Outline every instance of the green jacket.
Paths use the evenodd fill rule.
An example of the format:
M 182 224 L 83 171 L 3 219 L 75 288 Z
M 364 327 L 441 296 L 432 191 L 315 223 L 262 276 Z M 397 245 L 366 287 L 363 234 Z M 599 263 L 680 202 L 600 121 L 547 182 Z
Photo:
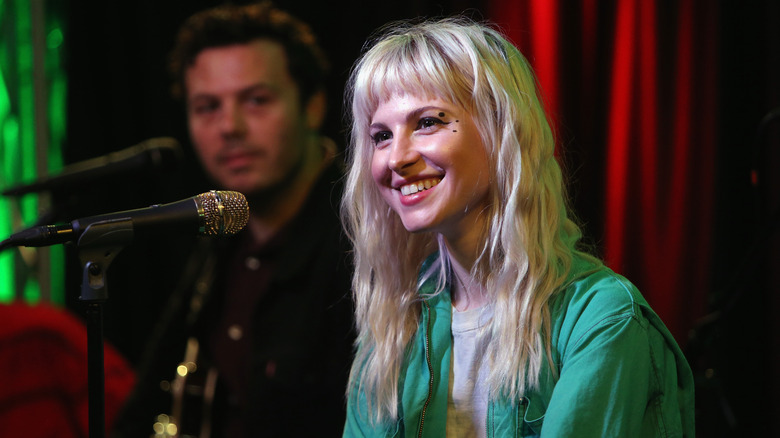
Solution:
M 488 407 L 486 437 L 694 437 L 694 384 L 690 367 L 672 336 L 635 287 L 625 279 L 605 267 L 593 265 L 584 260 L 576 260 L 574 268 L 573 281 L 550 301 L 552 353 L 558 378 L 543 371 L 539 388 L 516 400 L 492 400 Z M 421 324 L 401 371 L 399 421 L 390 425 L 371 425 L 367 420 L 365 394 L 350 392 L 344 437 L 443 437 L 445 433 L 451 348 L 451 304 L 449 290 L 423 301 Z M 436 285 L 432 279 L 421 287 L 421 294 L 432 293 Z M 550 370 L 545 361 L 543 370 Z

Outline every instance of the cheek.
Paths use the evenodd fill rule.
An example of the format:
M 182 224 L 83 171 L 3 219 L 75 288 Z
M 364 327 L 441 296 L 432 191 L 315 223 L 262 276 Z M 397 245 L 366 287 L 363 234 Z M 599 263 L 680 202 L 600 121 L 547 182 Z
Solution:
M 386 184 L 387 181 L 389 181 L 390 175 L 389 170 L 385 164 L 383 157 L 384 154 L 380 151 L 375 151 L 372 156 L 370 164 L 370 170 L 374 181 L 376 185 L 380 187 Z
M 473 124 L 468 131 L 468 135 L 464 137 L 462 150 L 467 151 L 464 158 L 462 156 L 463 162 L 470 163 L 469 169 L 473 174 L 473 178 L 479 186 L 488 186 L 491 175 L 490 174 L 489 155 L 484 145 L 481 137 Z
M 197 151 L 202 154 L 207 147 L 203 146 L 208 144 L 210 135 L 209 124 L 196 120 L 191 119 L 188 123 L 190 137 Z
M 375 151 L 370 168 L 374 184 L 379 193 L 384 200 L 386 204 L 392 206 L 394 197 L 393 194 L 394 191 L 390 188 L 392 175 L 386 164 L 381 151 Z
M 275 112 L 268 112 L 262 115 L 255 115 L 246 118 L 247 128 L 247 141 L 263 146 L 269 153 L 289 159 L 297 158 L 300 154 L 301 145 L 306 142 L 305 120 L 277 111 Z
M 209 139 L 208 134 L 194 129 L 190 129 L 190 138 L 193 149 L 202 165 L 208 168 L 211 168 L 216 160 L 216 156 L 218 152 L 218 143 Z

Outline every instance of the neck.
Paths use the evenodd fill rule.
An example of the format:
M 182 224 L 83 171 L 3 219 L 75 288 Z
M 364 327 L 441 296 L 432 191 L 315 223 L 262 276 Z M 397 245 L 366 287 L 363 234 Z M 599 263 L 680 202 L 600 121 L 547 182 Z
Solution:
M 487 297 L 486 290 L 483 284 L 471 274 L 473 267 L 475 258 L 473 256 L 470 260 L 463 257 L 459 257 L 451 252 L 450 255 L 450 261 L 453 279 L 451 282 L 451 295 L 453 306 L 459 311 L 464 311 L 482 307 L 487 303 Z
M 483 232 L 484 216 L 478 215 L 474 222 L 469 226 L 462 226 L 448 233 L 442 234 L 447 250 L 453 277 L 453 289 L 452 298 L 453 304 L 459 311 L 484 305 L 486 296 L 484 286 L 471 274 L 476 271 L 475 266 L 485 238 Z

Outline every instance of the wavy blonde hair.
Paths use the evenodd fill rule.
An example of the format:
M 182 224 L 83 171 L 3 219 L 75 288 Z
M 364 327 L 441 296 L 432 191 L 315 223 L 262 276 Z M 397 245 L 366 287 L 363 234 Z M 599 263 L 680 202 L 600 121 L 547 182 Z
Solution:
M 435 97 L 457 104 L 471 113 L 479 129 L 490 159 L 490 205 L 483 234 L 484 242 L 471 275 L 483 283 L 496 310 L 487 332 L 486 356 L 491 370 L 488 382 L 491 397 L 503 396 L 515 400 L 528 389 L 538 385 L 544 357 L 550 357 L 548 300 L 565 284 L 581 232 L 569 216 L 561 169 L 554 155 L 555 140 L 538 92 L 535 75 L 524 56 L 497 31 L 486 25 L 461 17 L 416 23 L 402 22 L 385 27 L 352 69 L 346 98 L 351 110 L 351 135 L 348 156 L 349 171 L 342 206 L 345 229 L 355 248 L 355 268 L 353 286 L 358 334 L 356 359 L 353 364 L 348 391 L 364 391 L 374 423 L 397 419 L 399 377 L 407 347 L 418 327 L 422 297 L 418 293 L 418 271 L 425 258 L 438 249 L 443 259 L 426 274 L 436 279 L 441 292 L 448 278 L 448 255 L 442 238 L 434 233 L 410 233 L 383 200 L 371 176 L 370 167 L 374 147 L 368 129 L 377 106 L 395 94 L 409 94 L 420 97 Z

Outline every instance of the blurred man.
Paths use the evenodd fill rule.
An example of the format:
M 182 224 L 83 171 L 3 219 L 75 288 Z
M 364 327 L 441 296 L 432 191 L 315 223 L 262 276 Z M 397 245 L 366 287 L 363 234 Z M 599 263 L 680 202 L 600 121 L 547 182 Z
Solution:
M 265 3 L 251 6 L 222 6 L 191 16 L 180 29 L 171 58 L 175 93 L 184 99 L 192 144 L 207 174 L 221 188 L 245 193 L 250 207 L 249 225 L 233 239 L 204 239 L 194 250 L 179 287 L 173 294 L 138 370 L 140 382 L 116 431 L 118 436 L 137 437 L 159 432 L 206 437 L 277 436 L 340 436 L 344 421 L 344 394 L 352 347 L 349 262 L 338 216 L 340 167 L 335 160 L 337 149 L 333 142 L 319 134 L 327 106 L 324 90 L 326 62 L 307 25 Z

